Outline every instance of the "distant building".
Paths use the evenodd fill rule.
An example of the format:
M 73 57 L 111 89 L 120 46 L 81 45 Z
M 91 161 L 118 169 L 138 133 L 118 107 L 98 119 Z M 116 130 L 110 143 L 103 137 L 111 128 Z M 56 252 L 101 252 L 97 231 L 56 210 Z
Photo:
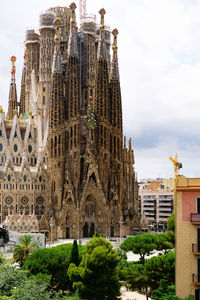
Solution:
M 142 180 L 139 184 L 139 199 L 140 197 L 139 206 L 139 211 L 146 216 L 150 223 L 149 226 L 155 229 L 163 229 L 167 227 L 167 219 L 171 214 L 173 210 L 173 179 L 163 179 L 159 178 L 155 180 L 150 179 L 146 181 L 147 180 Z
M 176 293 L 178 297 L 185 298 L 190 294 L 195 295 L 195 300 L 200 300 L 200 178 L 187 178 L 183 176 L 179 176 L 177 181 L 175 209 L 176 215 L 176 281 Z

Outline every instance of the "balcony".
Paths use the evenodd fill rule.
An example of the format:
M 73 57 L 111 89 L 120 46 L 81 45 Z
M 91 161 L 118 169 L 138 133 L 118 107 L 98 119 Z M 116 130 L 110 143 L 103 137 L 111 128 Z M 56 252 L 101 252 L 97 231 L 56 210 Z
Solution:
M 200 223 L 200 213 L 191 213 L 191 222 L 194 223 Z
M 193 243 L 192 246 L 192 251 L 194 255 L 200 255 L 200 245 L 196 244 Z
M 196 285 L 200 286 L 200 275 L 194 274 L 193 272 L 192 277 L 192 282 L 195 286 Z

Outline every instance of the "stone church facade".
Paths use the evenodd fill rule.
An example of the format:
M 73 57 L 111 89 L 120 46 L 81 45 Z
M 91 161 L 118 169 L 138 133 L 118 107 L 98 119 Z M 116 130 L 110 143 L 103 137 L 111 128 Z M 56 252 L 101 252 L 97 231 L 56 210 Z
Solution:
M 11 57 L 12 67 L 8 109 L 7 115 L 0 108 L 0 223 L 4 223 L 9 230 L 24 232 L 45 232 L 48 238 L 53 232 L 53 239 L 60 238 L 72 238 L 92 236 L 96 231 L 104 236 L 119 236 L 121 227 L 121 235 L 131 234 L 134 229 L 138 227 L 138 187 L 134 169 L 134 155 L 130 139 L 127 146 L 125 137 L 123 137 L 122 108 L 118 62 L 117 29 L 113 29 L 112 55 L 110 55 L 111 41 L 111 29 L 104 25 L 105 9 L 100 10 L 100 26 L 94 15 L 85 15 L 80 21 L 80 29 L 77 28 L 76 17 L 76 6 L 73 2 L 69 7 L 58 7 L 52 8 L 40 15 L 39 31 L 30 30 L 26 31 L 24 64 L 22 74 L 20 98 L 18 102 L 15 78 L 15 57 Z

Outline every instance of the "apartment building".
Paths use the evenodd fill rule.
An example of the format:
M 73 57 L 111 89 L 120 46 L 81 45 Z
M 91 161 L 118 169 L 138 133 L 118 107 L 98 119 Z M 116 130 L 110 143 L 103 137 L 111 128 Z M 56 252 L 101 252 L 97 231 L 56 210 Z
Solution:
M 178 297 L 183 298 L 187 297 L 190 294 L 195 295 L 195 300 L 200 300 L 200 178 L 187 178 L 183 176 L 178 176 L 177 182 L 176 193 L 175 209 L 176 221 L 176 252 L 176 293 Z
M 173 210 L 173 183 L 172 179 L 163 179 L 159 178 L 155 180 L 144 180 L 139 183 L 140 208 L 141 214 L 144 214 L 147 218 L 151 227 L 155 229 L 160 230 L 167 228 L 167 219 L 171 214 Z

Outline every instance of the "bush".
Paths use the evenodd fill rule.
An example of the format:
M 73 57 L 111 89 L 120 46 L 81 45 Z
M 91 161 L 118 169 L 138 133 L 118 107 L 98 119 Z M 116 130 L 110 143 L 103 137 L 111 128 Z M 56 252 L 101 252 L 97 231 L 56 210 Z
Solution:
M 18 300 L 22 300 L 20 299 L 27 300 L 36 300 L 34 299 L 43 300 L 50 300 L 50 294 L 48 291 L 49 286 L 51 277 L 46 275 L 40 274 L 36 275 L 38 276 L 32 276 L 29 278 L 21 285 L 16 289 L 12 291 L 12 298 Z
M 71 256 L 72 244 L 64 244 L 55 247 L 36 250 L 26 261 L 24 264 L 24 268 L 30 271 L 32 275 L 36 275 L 39 273 L 51 275 L 51 284 L 54 288 L 62 290 L 68 289 L 70 286 L 69 278 L 67 276 L 67 270 L 69 266 Z M 84 248 L 81 244 L 78 247 L 81 254 Z
M 1 264 L 3 265 L 0 265 L 0 296 L 10 296 L 11 294 L 11 290 L 14 288 L 18 287 L 22 284 L 24 283 L 27 278 L 27 272 L 23 270 L 20 270 L 13 266 L 5 264 Z

